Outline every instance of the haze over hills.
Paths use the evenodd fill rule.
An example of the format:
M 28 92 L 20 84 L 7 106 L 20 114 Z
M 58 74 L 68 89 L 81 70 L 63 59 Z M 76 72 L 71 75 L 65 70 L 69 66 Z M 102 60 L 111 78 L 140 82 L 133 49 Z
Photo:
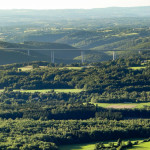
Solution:
M 0 43 L 0 47 L 13 48 L 13 47 L 22 48 L 44 48 L 73 49 L 73 47 L 86 49 L 99 50 L 106 50 L 121 49 L 125 50 L 146 49 L 150 49 L 150 7 L 116 7 L 108 8 L 86 9 L 43 10 L 14 10 L 0 10 L 0 41 L 5 41 Z M 65 60 L 56 62 L 71 62 L 75 59 L 81 60 L 79 51 L 74 53 L 70 52 L 65 53 L 63 52 L 58 52 L 54 55 L 59 59 L 67 59 Z M 1 64 L 24 61 L 27 60 L 27 52 L 14 52 L 13 54 L 17 55 L 19 53 L 22 57 L 15 56 L 15 61 L 9 61 L 13 59 L 11 58 L 4 57 L 1 55 L 4 60 Z M 50 60 L 50 52 L 46 51 L 42 52 L 38 51 L 33 54 L 31 60 Z M 91 60 L 101 61 L 103 56 L 104 55 L 95 53 L 93 54 L 89 53 L 91 54 L 87 54 L 88 62 Z M 107 53 L 104 58 L 109 58 Z M 37 41 L 35 42 L 25 42 L 27 41 Z M 17 43 L 24 43 L 22 44 L 15 44 Z M 6 54 L 11 57 L 11 55 Z
M 149 17 L 150 15 L 150 6 L 147 6 L 143 7 L 116 7 L 104 8 L 86 9 L 65 9 L 47 10 L 30 10 L 26 9 L 20 10 L 0 10 L 0 17 L 5 19 L 5 17 L 16 17 L 13 19 L 20 18 L 21 20 L 21 16 L 23 18 L 33 18 L 37 19 L 39 18 L 48 20 L 49 19 L 53 19 L 55 20 L 59 18 L 64 19 L 86 18 L 102 18 L 121 17 Z
M 114 7 L 106 8 L 86 9 L 68 9 L 48 10 L 34 10 L 26 9 L 20 10 L 22 9 L 6 10 L 0 10 L 0 19 L 1 23 L 0 26 L 18 25 L 31 24 L 35 24 L 35 20 L 37 24 L 41 23 L 44 21 L 56 21 L 72 20 L 77 19 L 75 20 L 82 19 L 87 19 L 114 18 L 118 18 L 127 17 L 131 18 L 136 17 L 150 17 L 150 7 L 148 6 L 144 7 Z

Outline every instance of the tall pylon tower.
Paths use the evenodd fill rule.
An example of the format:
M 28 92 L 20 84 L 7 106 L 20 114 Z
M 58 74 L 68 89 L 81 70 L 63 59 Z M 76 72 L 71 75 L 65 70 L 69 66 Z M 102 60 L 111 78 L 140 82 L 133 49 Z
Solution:
M 28 56 L 30 56 L 30 50 L 27 51 Z
M 115 55 L 115 51 L 113 51 L 113 62 L 115 60 L 116 56 Z
M 51 63 L 54 63 L 55 62 L 54 57 L 55 59 L 54 54 L 54 50 L 51 50 Z
M 81 63 L 84 63 L 84 51 L 81 51 Z

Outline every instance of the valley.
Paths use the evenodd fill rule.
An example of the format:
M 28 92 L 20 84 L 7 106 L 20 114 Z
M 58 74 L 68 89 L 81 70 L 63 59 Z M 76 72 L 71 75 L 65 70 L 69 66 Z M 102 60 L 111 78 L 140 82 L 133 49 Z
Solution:
M 5 150 L 106 150 L 123 150 L 142 149 L 148 150 L 150 146 L 150 61 L 150 6 L 145 7 L 118 7 L 87 9 L 38 10 L 24 9 L 0 10 L 0 140 L 0 149 Z

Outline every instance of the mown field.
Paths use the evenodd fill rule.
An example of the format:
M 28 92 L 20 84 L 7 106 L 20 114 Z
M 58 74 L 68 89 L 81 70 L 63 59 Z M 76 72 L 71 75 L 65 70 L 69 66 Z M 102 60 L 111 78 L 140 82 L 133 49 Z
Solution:
M 139 70 L 144 69 L 147 67 L 145 66 L 141 66 L 137 67 L 129 67 L 129 69 L 135 70 Z
M 124 108 L 128 109 L 139 108 L 144 108 L 146 106 L 150 106 L 150 102 L 146 102 L 148 103 L 114 103 L 116 104 L 112 103 L 93 103 L 96 105 L 100 107 L 109 108 L 122 109 L 126 109 Z
M 85 90 L 81 89 L 49 89 L 35 90 L 25 90 L 21 89 L 23 90 L 13 90 L 14 92 L 18 92 L 18 91 L 22 92 L 26 93 L 24 92 L 29 93 L 36 93 L 34 92 L 45 93 L 55 91 L 57 93 L 79 93 Z M 5 89 L 0 89 L 0 92 L 3 92 L 4 90 Z
M 79 144 L 69 145 L 61 146 L 60 145 L 59 150 L 94 150 L 95 146 L 95 143 L 91 144 Z
M 26 67 L 22 67 L 18 68 L 18 70 L 25 71 L 29 71 L 33 69 L 33 67 L 31 66 L 24 66 Z
M 87 143 L 85 144 L 81 144 L 67 145 L 61 146 L 60 145 L 59 150 L 94 150 L 95 146 L 96 143 L 92 143 L 88 144 Z M 142 140 L 139 140 L 138 139 L 139 143 L 139 144 L 132 147 L 133 148 L 126 149 L 129 150 L 149 150 L 150 148 L 150 142 L 142 142 Z M 104 142 L 105 146 L 108 146 L 108 142 Z M 138 140 L 136 140 L 132 140 L 131 139 L 132 143 L 136 141 Z M 125 140 L 125 144 L 126 142 L 128 140 Z M 115 141 L 114 143 L 116 143 Z
M 84 68 L 85 67 L 63 67 L 58 69 L 63 69 L 76 70 L 80 70 Z
M 30 65 L 28 66 L 18 68 L 18 70 L 25 71 L 29 71 L 33 70 L 33 66 Z M 59 69 L 63 69 L 76 70 L 80 70 L 84 68 L 82 67 L 58 67 Z M 49 68 L 46 66 L 39 66 L 39 68 L 42 68 L 40 69 L 45 68 Z
M 136 145 L 129 149 L 127 150 L 150 150 L 150 142 L 143 142 L 145 143 L 140 143 L 137 145 Z
M 70 93 L 68 92 L 73 93 L 78 93 L 84 91 L 83 89 L 43 89 L 41 90 L 14 90 L 14 92 L 20 91 L 21 92 L 35 93 L 36 92 L 44 93 L 53 91 L 53 90 L 57 93 Z

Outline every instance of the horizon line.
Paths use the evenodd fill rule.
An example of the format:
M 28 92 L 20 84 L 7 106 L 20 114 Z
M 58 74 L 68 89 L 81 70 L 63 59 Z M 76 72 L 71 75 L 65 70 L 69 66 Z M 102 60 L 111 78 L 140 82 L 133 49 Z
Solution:
M 96 9 L 100 9 L 115 8 L 133 8 L 146 7 L 150 7 L 150 5 L 146 5 L 144 6 L 116 6 L 104 7 L 100 7 L 86 8 L 0 8 L 0 10 L 87 10 Z

